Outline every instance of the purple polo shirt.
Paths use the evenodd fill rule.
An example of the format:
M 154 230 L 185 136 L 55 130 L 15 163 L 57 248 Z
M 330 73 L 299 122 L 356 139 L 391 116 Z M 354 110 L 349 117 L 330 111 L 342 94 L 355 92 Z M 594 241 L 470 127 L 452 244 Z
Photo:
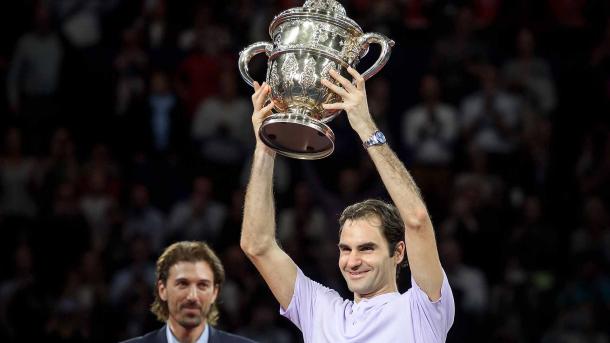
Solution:
M 287 310 L 280 309 L 280 313 L 294 323 L 302 332 L 305 343 L 366 343 L 392 343 L 396 342 L 415 343 L 430 343 L 445 342 L 449 330 L 453 323 L 455 311 L 453 296 L 445 273 L 441 290 L 441 299 L 435 302 L 430 301 L 427 295 L 419 287 L 412 278 L 412 287 L 403 294 L 396 292 L 383 294 L 370 299 L 363 299 L 358 303 L 341 298 L 337 292 L 309 279 L 298 268 L 294 293 Z

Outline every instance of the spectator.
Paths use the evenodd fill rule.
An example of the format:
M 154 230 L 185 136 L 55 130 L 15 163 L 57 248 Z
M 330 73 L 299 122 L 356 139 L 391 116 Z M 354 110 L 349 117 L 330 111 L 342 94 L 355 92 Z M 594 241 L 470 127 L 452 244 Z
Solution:
M 403 145 L 412 153 L 415 164 L 423 166 L 442 166 L 447 167 L 454 160 L 454 143 L 457 138 L 458 128 L 457 118 L 455 109 L 449 104 L 442 102 L 440 94 L 441 87 L 437 78 L 432 75 L 426 75 L 421 79 L 420 94 L 423 102 L 408 110 L 404 115 L 402 123 Z
M 244 190 L 240 188 L 232 191 L 226 218 L 223 224 L 217 246 L 220 251 L 233 247 L 238 240 L 239 240 L 241 228 L 241 223 L 243 212 Z M 230 275 L 229 271 L 226 272 Z
M 247 124 L 250 120 L 250 107 L 249 102 L 237 93 L 237 82 L 235 73 L 227 72 L 220 75 L 219 86 L 219 94 L 210 96 L 202 101 L 195 112 L 191 128 L 191 136 L 204 158 L 208 161 L 223 164 L 231 164 L 240 166 L 244 159 L 246 148 L 251 148 L 252 144 L 250 129 Z
M 35 7 L 34 13 L 34 29 L 20 37 L 14 52 L 7 78 L 8 101 L 12 111 L 17 114 L 26 129 L 26 134 L 36 140 L 33 144 L 36 149 L 41 149 L 43 142 L 38 140 L 45 136 L 47 130 L 56 121 L 57 104 L 60 80 L 60 72 L 63 56 L 63 48 L 60 38 L 52 28 L 50 14 L 48 8 L 40 4 Z
M 173 240 L 206 240 L 215 244 L 220 235 L 220 230 L 227 214 L 226 208 L 224 204 L 220 203 L 213 198 L 213 185 L 208 177 L 200 176 L 193 181 L 193 186 L 191 196 L 184 201 L 177 203 L 172 210 L 169 217 L 169 237 Z
M 389 141 L 393 141 L 393 135 L 394 131 L 390 123 L 391 119 L 392 119 L 390 107 L 391 103 L 391 84 L 389 80 L 382 76 L 376 76 L 370 83 L 370 87 L 368 91 L 370 109 L 372 114 L 377 122 L 379 127 L 382 132 L 388 132 L 385 138 Z
M 486 313 L 489 301 L 488 286 L 485 277 L 480 269 L 470 266 L 464 264 L 462 260 L 462 253 L 459 244 L 455 241 L 449 240 L 440 244 L 440 251 L 447 275 L 450 281 L 461 294 L 461 302 L 456 305 L 461 308 L 463 313 L 467 315 L 472 319 L 480 319 Z
M 517 56 L 504 64 L 503 71 L 503 76 L 507 83 L 507 88 L 521 97 L 523 102 L 535 112 L 544 115 L 549 115 L 554 109 L 556 105 L 556 94 L 549 64 L 543 59 L 535 54 L 536 45 L 534 34 L 528 28 L 523 28 L 518 32 L 516 42 Z
M 464 253 L 464 260 L 466 264 L 477 266 L 482 268 L 489 273 L 500 259 L 493 245 L 485 247 L 483 242 L 498 236 L 502 233 L 502 225 L 507 225 L 501 222 L 501 210 L 503 206 L 502 200 L 505 193 L 505 186 L 501 178 L 496 175 L 491 174 L 487 168 L 487 160 L 485 154 L 473 148 L 470 152 L 471 170 L 460 173 L 454 178 L 453 192 L 449 206 L 449 213 L 441 228 L 441 234 L 445 237 L 457 240 Z
M 589 255 L 574 259 L 572 266 L 572 273 L 568 281 L 559 294 L 557 299 L 561 310 L 560 314 L 557 318 L 554 328 L 545 334 L 543 342 L 551 342 L 560 340 L 571 339 L 578 342 L 610 342 L 610 336 L 605 319 L 610 313 L 610 279 L 607 274 L 603 272 L 599 261 L 595 255 Z
M 249 309 L 257 291 L 257 287 L 260 282 L 258 276 L 248 263 L 247 259 L 237 244 L 234 244 L 226 248 L 222 259 L 225 265 L 226 279 L 220 298 L 219 306 L 223 317 L 223 321 L 228 329 L 238 329 L 243 327 L 247 324 L 249 319 L 245 314 Z
M 556 261 L 559 244 L 558 234 L 548 226 L 548 222 L 543 215 L 542 203 L 539 197 L 531 195 L 527 195 L 518 211 L 520 215 L 515 226 L 511 230 L 510 236 L 507 238 L 506 247 L 510 254 L 516 255 L 527 269 L 536 272 L 548 272 L 553 270 L 553 265 Z
M 76 157 L 74 142 L 69 130 L 64 127 L 60 127 L 54 132 L 49 145 L 49 152 L 42 161 L 40 170 L 42 182 L 41 189 L 41 196 L 39 200 L 43 209 L 47 210 L 54 207 L 51 201 L 57 187 L 62 183 L 78 184 L 80 175 L 80 165 Z
M 38 166 L 36 159 L 24 155 L 21 130 L 15 127 L 11 127 L 6 132 L 3 152 L 0 156 L 0 214 L 5 216 L 34 217 L 37 211 L 37 207 L 31 192 L 36 189 L 36 169 Z
M 215 24 L 212 8 L 208 4 L 199 6 L 196 12 L 193 27 L 182 33 L 178 39 L 178 45 L 188 54 L 179 67 L 178 72 L 178 92 L 189 116 L 193 115 L 198 105 L 208 97 L 218 93 L 219 79 L 226 67 L 228 58 L 223 55 L 228 43 L 229 36 L 225 27 Z
M 36 340 L 44 339 L 44 322 L 46 319 L 44 309 L 44 295 L 37 288 L 37 280 L 38 275 L 35 274 L 36 260 L 29 242 L 23 242 L 16 247 L 13 259 L 13 274 L 10 279 L 3 281 L 0 287 L 0 292 L 2 307 L 5 333 L 9 340 L 13 342 Z
M 237 93 L 237 81 L 233 72 L 226 72 L 220 76 L 220 94 L 207 97 L 199 106 L 195 114 L 191 128 L 191 135 L 195 147 L 203 159 L 204 166 L 214 165 L 220 168 L 205 168 L 205 172 L 211 176 L 214 181 L 227 180 L 236 180 L 246 157 L 246 151 L 253 146 L 251 130 L 246 123 L 250 122 L 250 109 L 247 100 Z M 227 194 L 235 184 L 230 182 L 218 182 L 220 191 Z M 229 189 L 221 186 L 226 183 Z
M 460 125 L 467 142 L 474 144 L 483 151 L 489 154 L 505 155 L 513 152 L 516 147 L 519 127 L 521 123 L 521 113 L 520 102 L 501 88 L 500 81 L 495 67 L 489 65 L 481 69 L 480 78 L 480 89 L 464 99 L 461 106 Z
M 20 289 L 25 288 L 34 283 L 35 274 L 34 269 L 34 257 L 29 242 L 24 241 L 17 246 L 12 257 L 12 266 L 11 275 L 5 280 L 0 283 L 0 336 L 7 339 L 12 338 L 15 333 L 11 332 L 13 328 L 9 322 L 10 315 L 8 312 L 8 307 L 11 300 Z
M 171 79 L 167 72 L 158 70 L 153 72 L 150 77 L 150 88 L 148 97 L 131 111 L 126 130 L 122 139 L 127 144 L 132 144 L 137 151 L 142 151 L 155 156 L 165 156 L 180 153 L 188 154 L 188 125 L 184 111 L 176 96 Z
M 278 237 L 280 241 L 287 242 L 291 241 L 295 244 L 301 244 L 306 241 L 315 242 L 324 239 L 328 236 L 326 226 L 327 220 L 323 212 L 314 200 L 313 195 L 305 183 L 299 182 L 294 188 L 294 197 L 292 207 L 288 207 L 280 211 L 278 218 Z
M 586 194 L 607 194 L 610 189 L 610 132 L 607 125 L 601 125 L 590 130 L 585 134 L 584 141 L 580 149 L 575 167 L 575 173 L 578 178 L 578 185 L 581 193 Z
M 439 252 L 448 278 L 456 294 L 456 318 L 452 337 L 454 341 L 475 341 L 485 339 L 479 330 L 474 330 L 474 328 L 481 327 L 485 321 L 489 304 L 489 298 L 488 283 L 481 269 L 464 264 L 462 260 L 462 252 L 458 243 L 454 240 L 447 240 L 439 244 Z
M 487 46 L 476 36 L 476 29 L 473 16 L 472 9 L 466 6 L 454 8 L 448 13 L 453 13 L 452 20 L 452 25 L 447 35 L 435 41 L 433 55 L 431 61 L 431 69 L 440 76 L 440 82 L 443 87 L 443 93 L 448 101 L 453 104 L 458 104 L 461 99 L 468 94 L 476 89 L 476 70 L 479 65 L 488 59 Z
M 606 205 L 599 196 L 590 196 L 585 199 L 583 206 L 583 214 L 582 226 L 573 231 L 570 238 L 570 251 L 572 256 L 594 255 L 603 258 L 605 262 L 610 263 L 610 217 Z
M 131 205 L 127 212 L 126 218 L 123 231 L 123 241 L 130 241 L 138 236 L 146 237 L 150 243 L 153 252 L 159 252 L 164 242 L 163 241 L 167 234 L 166 229 L 166 222 L 164 214 L 150 203 L 149 189 L 144 184 L 135 184 L 131 190 Z
M 365 182 L 365 176 L 368 171 L 365 163 L 358 167 L 344 166 L 336 171 L 336 179 L 332 181 L 328 182 L 326 175 L 316 171 L 310 164 L 303 164 L 304 178 L 309 185 L 315 198 L 316 202 L 321 204 L 326 213 L 326 216 L 330 222 L 327 226 L 332 227 L 336 224 L 336 220 L 342 209 L 355 200 L 365 197 L 374 197 L 379 196 L 382 192 L 378 182 Z
M 311 263 L 315 257 L 317 253 L 309 254 L 310 251 L 317 251 L 323 241 L 330 239 L 335 239 L 329 233 L 329 221 L 326 214 L 314 200 L 314 196 L 308 187 L 304 182 L 300 182 L 295 185 L 292 205 L 279 211 L 277 229 L 278 240 L 281 242 L 285 249 L 294 259 L 302 264 Z
M 266 303 L 263 303 L 258 305 L 254 305 L 250 317 L 251 318 L 250 323 L 238 331 L 238 333 L 262 343 L 292 343 L 292 338 L 287 329 L 282 328 L 275 323 L 275 314 L 276 310 L 273 306 Z
M 150 304 L 151 298 L 150 293 L 155 283 L 155 264 L 150 260 L 151 254 L 151 248 L 150 243 L 146 237 L 136 236 L 130 242 L 130 260 L 127 265 L 116 272 L 112 278 L 109 289 L 109 302 L 115 309 L 127 311 L 122 316 L 127 322 L 125 323 L 128 333 L 134 335 L 147 329 L 145 321 L 147 318 L 147 306 L 141 307 L 145 304 Z
M 115 113 L 118 115 L 124 115 L 130 107 L 144 96 L 146 89 L 146 80 L 147 70 L 149 66 L 149 58 L 143 47 L 142 40 L 142 32 L 137 28 L 129 28 L 122 33 L 122 44 L 120 49 L 114 62 L 114 68 L 116 75 Z
M 52 197 L 53 208 L 47 215 L 41 218 L 41 228 L 37 231 L 33 241 L 38 256 L 53 256 L 53 259 L 41 258 L 38 263 L 41 267 L 38 270 L 40 277 L 55 284 L 63 282 L 64 273 L 78 265 L 84 253 L 89 250 L 95 242 L 89 225 L 81 208 L 80 199 L 74 183 L 63 182 L 57 186 Z M 56 249 L 65 243 L 65 237 L 70 237 L 73 246 L 69 249 Z
M 109 192 L 109 184 L 108 175 L 102 170 L 96 169 L 85 175 L 86 181 L 85 189 L 80 200 L 80 207 L 92 231 L 92 243 L 95 249 L 99 251 L 104 251 L 110 238 L 111 230 L 110 211 L 116 204 L 116 200 Z

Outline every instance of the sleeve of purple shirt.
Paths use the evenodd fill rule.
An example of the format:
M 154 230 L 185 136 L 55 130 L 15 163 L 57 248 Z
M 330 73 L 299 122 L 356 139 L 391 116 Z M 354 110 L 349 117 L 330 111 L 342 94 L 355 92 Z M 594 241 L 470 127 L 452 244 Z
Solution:
M 334 302 L 342 302 L 343 300 L 337 292 L 314 281 L 304 275 L 300 268 L 297 268 L 297 276 L 293 296 L 288 308 L 284 310 L 280 306 L 280 314 L 286 317 L 292 322 L 306 335 L 312 331 L 314 312 L 316 308 L 316 304 L 321 302 L 328 305 Z
M 441 289 L 441 298 L 434 302 L 430 300 L 428 296 L 417 284 L 412 276 L 411 281 L 412 287 L 405 293 L 401 296 L 408 298 L 411 311 L 412 329 L 415 331 L 421 330 L 421 332 L 414 332 L 415 336 L 428 337 L 433 336 L 437 342 L 445 342 L 447 334 L 453 323 L 455 314 L 455 307 L 453 295 L 445 273 L 443 270 L 443 283 Z

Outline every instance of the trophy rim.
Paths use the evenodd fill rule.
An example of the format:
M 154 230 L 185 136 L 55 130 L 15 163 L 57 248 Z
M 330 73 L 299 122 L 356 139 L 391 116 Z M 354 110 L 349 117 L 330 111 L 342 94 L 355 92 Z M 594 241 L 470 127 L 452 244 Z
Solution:
M 266 118 L 263 122 L 258 133 L 263 143 L 279 154 L 291 158 L 305 160 L 318 160 L 329 156 L 333 153 L 335 146 L 335 135 L 328 125 L 323 122 L 310 117 L 306 115 L 294 114 L 290 114 L 290 109 L 287 113 L 275 113 Z M 274 124 L 290 124 L 302 126 L 313 130 L 322 137 L 326 139 L 330 146 L 326 149 L 315 152 L 301 152 L 288 149 L 275 143 L 265 135 L 265 128 Z
M 302 18 L 314 19 L 317 21 L 325 22 L 331 24 L 341 27 L 349 31 L 353 31 L 355 34 L 360 35 L 364 33 L 361 27 L 353 20 L 347 16 L 339 15 L 329 11 L 312 9 L 308 9 L 300 7 L 288 9 L 275 16 L 269 27 L 269 33 L 270 37 L 273 37 L 273 33 L 278 26 L 287 21 Z

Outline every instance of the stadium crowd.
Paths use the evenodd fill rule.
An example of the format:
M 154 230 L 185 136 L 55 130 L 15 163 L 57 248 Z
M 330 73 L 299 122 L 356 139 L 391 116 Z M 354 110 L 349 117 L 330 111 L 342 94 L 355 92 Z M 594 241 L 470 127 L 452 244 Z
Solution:
M 205 240 L 218 252 L 228 276 L 220 298 L 220 327 L 264 343 L 301 342 L 297 329 L 278 315 L 278 304 L 238 246 L 245 188 L 254 141 L 251 125 L 251 89 L 241 79 L 237 70 L 238 51 L 255 41 L 270 41 L 268 26 L 275 14 L 303 3 L 296 0 L 122 0 L 25 0 L 0 3 L 0 310 L 0 342 L 110 342 L 137 336 L 159 326 L 149 309 L 153 296 L 155 260 L 165 246 L 177 240 Z M 386 68 L 366 83 L 372 115 L 421 188 L 435 226 L 441 259 L 455 295 L 457 314 L 447 342 L 610 342 L 610 2 L 603 0 L 343 0 L 348 14 L 367 32 L 381 32 L 397 42 Z M 349 295 L 337 266 L 338 214 L 348 204 L 370 197 L 388 199 L 364 150 L 343 115 L 329 123 L 337 138 L 334 155 L 317 162 L 278 158 L 276 176 L 278 236 L 283 247 L 313 279 Z M 265 78 L 266 60 L 257 56 L 250 68 L 258 81 Z M 363 70 L 375 60 L 379 49 L 373 45 L 357 69 Z M 402 275 L 401 291 L 409 287 L 409 278 Z

